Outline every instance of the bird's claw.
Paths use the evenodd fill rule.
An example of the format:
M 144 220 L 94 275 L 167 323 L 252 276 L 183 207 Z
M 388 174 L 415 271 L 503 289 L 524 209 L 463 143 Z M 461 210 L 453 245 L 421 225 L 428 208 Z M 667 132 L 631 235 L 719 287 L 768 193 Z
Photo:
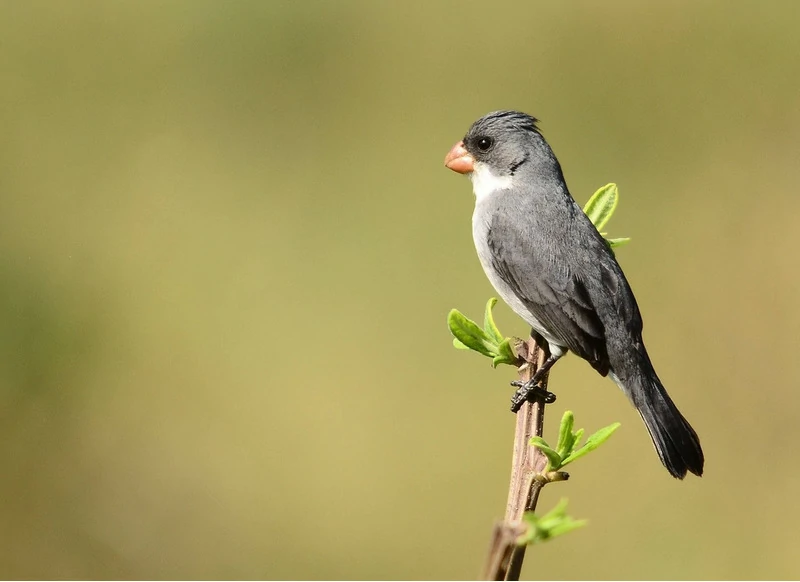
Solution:
M 512 397 L 511 402 L 511 412 L 518 412 L 525 401 L 532 400 L 532 396 L 536 396 L 542 399 L 545 404 L 550 404 L 556 401 L 556 395 L 537 385 L 531 382 L 513 381 L 511 385 L 518 388 Z

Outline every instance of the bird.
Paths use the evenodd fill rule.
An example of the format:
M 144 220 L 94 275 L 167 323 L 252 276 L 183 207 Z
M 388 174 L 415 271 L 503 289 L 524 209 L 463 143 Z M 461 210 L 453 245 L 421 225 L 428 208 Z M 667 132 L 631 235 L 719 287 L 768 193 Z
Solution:
M 643 322 L 634 294 L 608 242 L 603 238 L 569 192 L 558 160 L 539 128 L 539 119 L 520 111 L 506 110 L 491 112 L 474 122 L 462 140 L 455 144 L 445 157 L 446 168 L 470 177 L 476 201 L 471 224 L 478 258 L 491 284 L 512 310 L 532 327 L 532 335 L 548 356 L 529 383 L 521 384 L 512 399 L 512 411 L 518 411 L 544 374 L 569 351 L 586 360 L 601 376 L 609 376 L 633 404 L 645 424 L 661 462 L 673 477 L 683 479 L 688 472 L 702 476 L 705 458 L 697 434 L 673 402 L 656 373 L 642 338 Z

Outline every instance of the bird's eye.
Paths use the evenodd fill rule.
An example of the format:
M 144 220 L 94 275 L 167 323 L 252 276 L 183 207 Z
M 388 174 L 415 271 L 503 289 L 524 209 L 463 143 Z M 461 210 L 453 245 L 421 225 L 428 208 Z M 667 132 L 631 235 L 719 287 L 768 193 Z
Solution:
M 489 150 L 493 146 L 494 142 L 493 138 L 487 137 L 482 137 L 477 140 L 477 147 L 480 151 L 485 152 Z

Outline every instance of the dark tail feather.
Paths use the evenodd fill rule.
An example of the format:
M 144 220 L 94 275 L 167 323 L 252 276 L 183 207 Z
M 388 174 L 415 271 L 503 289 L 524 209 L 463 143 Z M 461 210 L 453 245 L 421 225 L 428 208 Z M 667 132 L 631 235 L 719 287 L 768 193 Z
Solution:
M 688 471 L 698 476 L 703 475 L 704 455 L 697 434 L 679 411 L 656 376 L 654 372 L 643 377 L 631 378 L 625 387 L 622 382 L 618 382 L 637 408 L 648 430 L 661 461 L 673 477 L 683 479 Z
M 683 479 L 688 471 L 698 476 L 702 475 L 704 463 L 704 455 L 697 434 L 679 411 L 657 379 L 645 390 L 643 405 L 639 407 L 639 411 L 650 434 L 661 461 L 673 477 Z

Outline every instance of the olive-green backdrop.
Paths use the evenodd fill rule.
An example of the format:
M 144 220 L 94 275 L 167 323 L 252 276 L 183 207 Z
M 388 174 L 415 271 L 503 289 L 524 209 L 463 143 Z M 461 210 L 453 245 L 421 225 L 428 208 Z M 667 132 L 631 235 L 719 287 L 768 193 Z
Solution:
M 558 394 L 546 431 L 567 407 L 589 431 L 618 420 L 623 426 L 605 447 L 574 466 L 571 482 L 546 488 L 539 505 L 545 510 L 567 495 L 572 513 L 590 526 L 531 551 L 523 575 L 539 578 L 800 578 L 800 453 L 800 271 L 800 10 L 795 2 L 568 2 L 54 1 L 1 3 L 0 10 L 0 576 L 26 578 L 474 578 L 480 571 L 492 524 L 504 511 L 514 419 L 508 409 L 513 369 L 492 370 L 487 359 L 453 349 L 444 319 L 452 306 L 478 318 L 492 290 L 479 267 L 471 240 L 472 191 L 467 180 L 443 168 L 443 156 L 476 118 L 493 109 L 518 108 L 537 115 L 579 203 L 606 182 L 618 182 L 622 201 L 607 231 L 634 241 L 617 253 L 643 310 L 648 348 L 664 383 L 703 439 L 707 475 L 676 482 L 661 467 L 639 418 L 614 385 L 573 355 L 556 366 L 550 385 Z M 527 327 L 501 304 L 497 321 L 508 334 L 524 335 Z

